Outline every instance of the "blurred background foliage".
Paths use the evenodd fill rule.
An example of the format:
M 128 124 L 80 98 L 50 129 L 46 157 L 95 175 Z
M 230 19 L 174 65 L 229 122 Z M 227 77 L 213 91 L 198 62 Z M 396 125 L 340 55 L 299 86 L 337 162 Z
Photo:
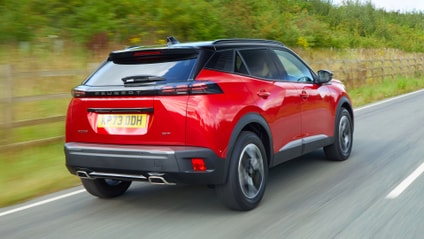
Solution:
M 176 1 L 166 0 L 131 0 L 109 1 L 87 0 L 0 0 L 0 44 L 13 44 L 25 42 L 43 42 L 49 37 L 91 48 L 101 47 L 107 43 L 116 43 L 128 45 L 162 43 L 168 35 L 174 35 L 181 41 L 206 40 L 231 37 L 265 38 L 279 40 L 292 47 L 315 48 L 395 48 L 411 52 L 424 52 L 424 12 L 389 12 L 379 9 L 369 2 L 363 3 L 358 0 L 347 0 L 340 6 L 333 5 L 331 0 L 180 0 Z

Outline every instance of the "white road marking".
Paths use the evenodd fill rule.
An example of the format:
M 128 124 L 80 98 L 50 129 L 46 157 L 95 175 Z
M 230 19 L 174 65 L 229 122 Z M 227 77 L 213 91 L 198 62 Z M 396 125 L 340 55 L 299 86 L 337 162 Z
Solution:
M 48 199 L 38 202 L 24 206 L 20 207 L 10 210 L 0 213 L 0 217 L 15 213 L 21 211 L 38 206 L 45 204 L 62 199 L 68 197 L 81 193 L 87 191 L 84 189 L 79 189 L 81 190 L 74 191 L 63 195 Z
M 409 185 L 413 183 L 424 171 L 424 163 L 423 163 L 410 175 L 395 188 L 386 196 L 386 199 L 394 199 L 398 197 L 401 193 L 409 187 Z M 424 88 L 420 90 L 412 92 L 402 95 L 391 98 L 371 104 L 355 109 L 354 110 L 355 112 L 370 108 L 377 106 L 397 100 L 406 97 L 424 92 Z
M 406 178 L 395 188 L 386 196 L 386 199 L 394 199 L 396 198 L 414 182 L 424 171 L 424 163 L 422 163 L 419 167 Z
M 354 109 L 355 112 L 370 108 L 377 106 L 393 101 L 416 94 L 424 92 L 424 89 L 423 89 L 416 91 L 405 94 L 391 98 L 377 102 L 372 104 L 366 105 L 356 109 Z

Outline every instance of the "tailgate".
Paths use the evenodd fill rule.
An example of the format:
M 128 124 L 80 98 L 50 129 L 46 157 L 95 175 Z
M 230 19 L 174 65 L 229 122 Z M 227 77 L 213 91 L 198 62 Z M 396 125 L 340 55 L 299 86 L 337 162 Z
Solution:
M 158 97 L 128 97 L 74 98 L 70 105 L 67 118 L 67 142 L 103 143 L 112 144 L 128 144 L 147 145 L 151 144 L 160 145 L 183 145 L 185 142 L 185 128 L 186 114 L 185 116 L 187 96 L 162 96 Z

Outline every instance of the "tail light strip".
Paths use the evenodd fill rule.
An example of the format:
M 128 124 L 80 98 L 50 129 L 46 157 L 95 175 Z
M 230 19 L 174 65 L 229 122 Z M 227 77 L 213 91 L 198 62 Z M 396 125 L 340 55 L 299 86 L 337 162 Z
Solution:
M 164 84 L 158 85 L 152 88 L 151 86 L 145 88 L 141 87 L 135 89 L 127 90 L 129 89 L 122 90 L 118 89 L 114 90 L 93 90 L 86 86 L 78 86 L 72 90 L 72 95 L 74 98 L 97 97 L 116 97 L 139 96 L 149 96 L 172 95 L 188 95 L 211 94 L 219 94 L 223 93 L 222 89 L 214 82 L 192 82 L 188 83 L 184 82 L 185 83 L 174 83 Z

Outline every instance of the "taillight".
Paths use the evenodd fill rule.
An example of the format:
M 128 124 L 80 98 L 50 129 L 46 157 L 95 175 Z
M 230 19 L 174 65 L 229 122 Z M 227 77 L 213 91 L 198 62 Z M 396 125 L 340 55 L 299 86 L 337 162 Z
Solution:
M 86 96 L 86 91 L 79 90 L 75 89 L 72 89 L 72 93 L 71 91 L 72 97 L 77 98 L 82 98 Z
M 189 85 L 185 84 L 180 84 L 176 85 L 168 85 L 164 86 L 159 89 L 158 94 L 163 95 L 184 95 L 189 94 L 190 90 L 190 89 Z
M 222 89 L 215 83 L 211 82 L 194 82 L 188 84 L 184 83 L 180 83 L 168 84 L 164 86 L 163 85 L 159 91 L 160 96 L 161 95 L 185 95 L 190 94 L 188 95 L 210 94 L 219 94 L 223 93 Z

